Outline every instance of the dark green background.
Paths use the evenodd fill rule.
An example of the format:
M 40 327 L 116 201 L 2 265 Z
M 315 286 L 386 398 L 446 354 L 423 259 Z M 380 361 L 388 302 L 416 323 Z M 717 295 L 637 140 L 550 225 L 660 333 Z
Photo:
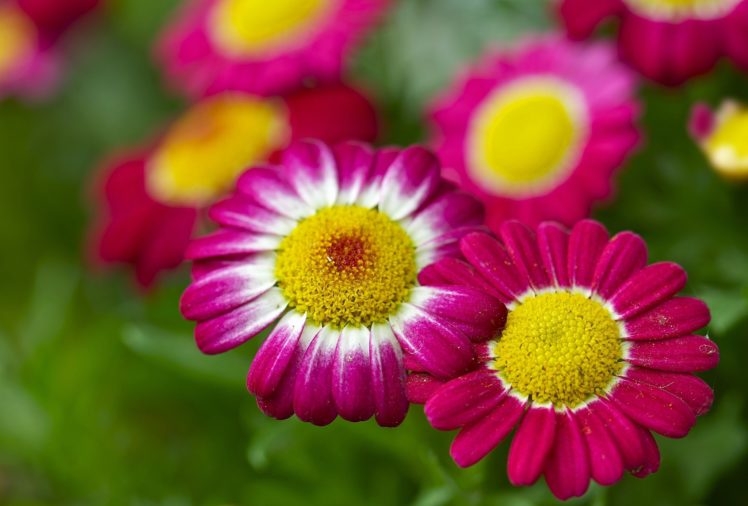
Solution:
M 86 267 L 84 242 L 92 210 L 89 204 L 91 177 L 100 161 L 113 151 L 145 141 L 181 109 L 181 100 L 163 89 L 150 46 L 176 1 L 114 0 L 67 40 L 68 75 L 57 96 L 44 104 L 30 105 L 11 100 L 0 102 L 0 504 L 251 505 L 496 505 L 517 506 L 554 503 L 544 484 L 527 489 L 512 489 L 505 477 L 506 445 L 470 470 L 459 470 L 447 456 L 451 435 L 430 430 L 418 406 L 399 429 L 380 429 L 374 423 L 336 423 L 322 429 L 291 420 L 280 423 L 262 416 L 243 383 L 257 341 L 221 357 L 203 357 L 194 348 L 190 325 L 180 320 L 176 301 L 187 280 L 185 271 L 169 277 L 155 292 L 142 297 L 124 273 L 93 273 Z M 614 231 L 632 228 L 649 242 L 652 260 L 675 260 L 690 272 L 689 292 L 707 300 L 714 314 L 708 333 L 721 345 L 722 364 L 706 376 L 717 392 L 715 407 L 683 441 L 661 440 L 663 463 L 659 473 L 642 481 L 628 477 L 610 490 L 594 486 L 580 503 L 599 505 L 748 504 L 745 477 L 748 470 L 746 413 L 748 340 L 748 190 L 716 178 L 685 131 L 690 104 L 699 99 L 716 104 L 724 95 L 748 100 L 748 78 L 724 64 L 708 77 L 676 91 L 644 86 L 646 144 L 621 173 L 618 198 L 596 214 Z M 402 0 L 358 54 L 351 73 L 376 94 L 389 125 L 384 141 L 403 144 L 423 141 L 422 105 L 487 44 L 508 40 L 554 25 L 545 2 L 522 0 Z

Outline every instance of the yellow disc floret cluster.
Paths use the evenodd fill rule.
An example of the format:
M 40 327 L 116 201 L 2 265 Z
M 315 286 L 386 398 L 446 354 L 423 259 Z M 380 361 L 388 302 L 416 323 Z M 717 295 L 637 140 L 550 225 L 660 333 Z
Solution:
M 365 326 L 384 321 L 397 310 L 398 306 L 407 299 L 416 279 L 415 247 L 410 238 L 400 225 L 381 212 L 356 206 L 336 206 L 323 209 L 302 221 L 280 244 L 275 271 L 279 286 L 293 308 L 306 314 L 314 322 L 336 327 L 349 326 Z
M 621 371 L 623 351 L 618 324 L 601 304 L 578 293 L 559 292 L 540 294 L 524 300 L 509 313 L 506 326 L 500 338 L 493 347 L 493 361 L 491 365 L 513 389 L 539 403 L 551 403 L 556 406 L 576 407 L 594 395 L 603 393 L 617 374 Z

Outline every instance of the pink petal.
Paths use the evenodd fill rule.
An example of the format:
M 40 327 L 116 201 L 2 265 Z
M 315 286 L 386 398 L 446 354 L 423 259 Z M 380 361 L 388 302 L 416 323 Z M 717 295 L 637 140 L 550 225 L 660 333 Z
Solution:
M 328 146 L 319 141 L 301 141 L 293 144 L 283 152 L 282 162 L 285 169 L 283 175 L 301 198 L 310 208 L 315 209 L 331 206 L 335 203 L 338 195 L 338 175 L 335 159 Z
M 624 468 L 628 470 L 640 469 L 647 461 L 647 450 L 641 435 L 642 429 L 631 421 L 627 416 L 622 413 L 612 404 L 608 400 L 598 399 L 587 406 L 603 424 L 615 442 L 621 457 Z
M 402 151 L 392 162 L 382 180 L 379 209 L 395 220 L 399 220 L 411 214 L 417 209 L 430 197 L 437 187 L 440 181 L 440 167 L 438 159 L 430 152 L 418 146 L 413 146 Z
M 646 455 L 643 465 L 636 469 L 631 469 L 631 474 L 639 478 L 645 477 L 657 471 L 660 465 L 660 454 L 655 439 L 649 431 L 637 426 L 637 430 L 639 431 L 641 440 L 644 446 Z
M 406 392 L 409 402 L 419 404 L 425 404 L 430 398 L 445 382 L 437 379 L 427 373 L 409 373 L 406 379 Z
M 695 416 L 687 404 L 680 399 L 662 389 L 643 383 L 621 379 L 614 388 L 609 397 L 625 414 L 635 422 L 666 437 L 679 438 L 686 435 L 695 422 Z
M 629 367 L 626 372 L 626 377 L 661 388 L 681 399 L 691 408 L 697 417 L 709 411 L 713 402 L 714 393 L 710 386 L 699 377 L 689 374 L 674 373 L 636 367 Z
M 582 409 L 575 413 L 580 427 L 581 433 L 587 444 L 592 478 L 602 485 L 611 485 L 619 481 L 623 477 L 624 468 L 621 454 L 618 449 L 614 440 L 609 433 L 604 423 L 589 409 Z
M 404 351 L 414 356 L 426 371 L 440 378 L 450 378 L 455 377 L 469 368 L 474 358 L 470 342 L 466 336 L 458 330 L 450 328 L 435 317 L 421 309 L 409 304 L 403 303 L 398 313 L 390 318 L 392 329 Z
M 408 224 L 406 229 L 413 242 L 418 246 L 435 239 L 453 229 L 471 225 L 482 225 L 484 216 L 482 204 L 472 196 L 465 193 L 452 191 L 438 198 L 429 204 L 414 217 L 412 222 Z
M 588 38 L 602 21 L 607 17 L 617 13 L 620 8 L 619 0 L 561 0 L 558 11 L 562 18 L 568 34 L 571 38 L 580 40 Z
M 374 162 L 374 151 L 366 145 L 361 143 L 351 142 L 346 142 L 335 146 L 334 152 L 339 174 L 339 183 L 340 187 L 337 199 L 337 204 L 342 205 L 353 205 L 365 186 Z
M 494 287 L 469 264 L 461 260 L 454 258 L 445 258 L 421 270 L 419 274 L 419 280 L 422 285 L 458 285 L 472 287 L 476 288 L 495 297 L 500 300 L 502 296 Z M 509 302 L 507 299 L 501 302 Z
M 748 46 L 745 35 L 748 31 L 748 4 L 741 2 L 730 15 L 725 18 L 724 30 L 725 44 L 725 50 L 727 54 L 738 66 L 745 70 L 748 69 Z
M 326 425 L 333 421 L 337 414 L 332 395 L 332 378 L 333 362 L 337 343 L 340 338 L 340 331 L 325 327 L 313 338 L 303 357 L 294 388 L 293 403 L 294 411 L 300 419 L 321 426 Z
M 535 235 L 528 227 L 517 221 L 507 221 L 499 229 L 500 236 L 516 268 L 529 282 L 534 289 L 542 289 L 548 287 L 551 283 L 544 267 Z
M 268 416 L 281 420 L 286 419 L 293 415 L 294 411 L 293 402 L 295 386 L 298 375 L 305 352 L 312 339 L 319 331 L 319 327 L 308 324 L 304 329 L 302 335 L 293 351 L 290 357 L 285 371 L 281 374 L 279 382 L 271 396 L 267 397 L 257 397 L 257 403 L 259 408 Z
M 590 465 L 587 453 L 587 449 L 574 415 L 569 412 L 557 413 L 555 443 L 547 461 L 545 469 L 545 479 L 552 493 L 561 500 L 584 495 L 589 485 L 590 475 Z
M 527 411 L 515 434 L 509 451 L 507 472 L 511 483 L 516 486 L 531 485 L 537 480 L 542 472 L 554 443 L 556 431 L 556 416 L 553 407 L 539 407 L 531 406 Z
M 383 148 L 375 151 L 373 165 L 368 174 L 364 185 L 355 203 L 365 208 L 372 208 L 378 205 L 380 200 L 382 182 L 385 175 L 394 161 L 400 154 L 401 150 L 394 148 Z
M 677 297 L 666 301 L 650 310 L 624 322 L 626 338 L 633 340 L 649 340 L 670 338 L 688 334 L 702 328 L 708 324 L 711 318 L 709 310 L 705 303 L 698 299 L 681 297 Z
M 378 425 L 391 427 L 399 425 L 406 416 L 408 408 L 408 401 L 404 389 L 405 376 L 400 347 L 388 324 L 376 324 L 372 326 L 369 346 L 371 363 L 371 383 L 375 406 L 375 417 Z
M 449 381 L 437 390 L 425 404 L 424 411 L 431 425 L 438 430 L 453 430 L 471 424 L 496 407 L 508 392 L 498 378 L 496 372 L 486 369 L 480 369 Z
M 316 210 L 309 206 L 297 195 L 295 191 L 284 179 L 284 175 L 279 167 L 257 167 L 244 172 L 237 181 L 237 191 L 253 200 L 261 206 L 273 211 L 278 214 L 295 219 L 299 219 L 311 215 Z
M 502 402 L 488 414 L 473 424 L 462 429 L 455 438 L 450 448 L 450 454 L 459 467 L 468 467 L 478 462 L 497 446 L 511 431 L 519 421 L 524 411 L 525 404 L 512 396 L 506 396 Z
M 588 288 L 592 288 L 595 269 L 599 258 L 608 241 L 608 233 L 602 224 L 592 220 L 581 220 L 574 226 L 569 237 L 568 254 L 568 266 L 569 280 L 572 286 L 578 286 Z
M 198 323 L 195 329 L 195 337 L 197 345 L 202 352 L 208 354 L 214 354 L 224 352 L 242 344 L 260 332 L 278 318 L 283 312 L 287 305 L 287 301 L 278 288 L 271 289 L 247 303 L 215 318 Z
M 507 303 L 516 300 L 529 290 L 528 279 L 520 274 L 506 251 L 498 241 L 483 233 L 472 233 L 463 238 L 461 242 L 461 250 L 469 262 L 498 289 L 502 296 L 502 302 Z
M 631 343 L 629 351 L 628 361 L 633 364 L 654 369 L 676 372 L 688 372 L 705 371 L 716 367 L 719 362 L 719 350 L 716 344 L 706 337 L 698 335 L 680 337 L 655 341 L 638 341 Z
M 281 243 L 282 237 L 274 235 L 258 234 L 252 234 L 232 229 L 221 229 L 208 235 L 192 240 L 185 253 L 185 259 L 195 260 L 213 257 L 228 256 L 263 252 L 275 250 Z
M 306 315 L 290 310 L 279 322 L 261 346 L 254 358 L 250 367 L 247 379 L 247 387 L 249 391 L 260 397 L 270 397 L 274 394 L 286 372 L 294 356 L 298 354 L 299 340 L 305 327 Z
M 641 237 L 630 232 L 622 232 L 613 237 L 604 249 L 598 261 L 593 278 L 593 288 L 600 296 L 606 299 L 613 295 L 618 288 L 634 274 L 647 265 L 647 248 Z
M 557 286 L 564 287 L 570 286 L 568 271 L 568 235 L 564 228 L 556 223 L 552 222 L 544 222 L 539 225 L 537 230 L 539 251 L 546 271 L 552 280 Z
M 332 388 L 333 398 L 338 411 L 342 418 L 351 421 L 361 421 L 370 418 L 374 413 L 375 409 L 371 383 L 371 363 L 369 357 L 369 349 L 370 333 L 367 327 L 355 328 L 346 327 L 342 330 L 335 354 L 332 375 Z
M 676 264 L 668 262 L 662 262 L 649 265 L 635 274 L 617 290 L 611 298 L 610 303 L 617 314 L 623 319 L 629 319 L 665 301 L 680 291 L 685 285 L 687 277 L 685 271 Z
M 233 196 L 212 206 L 209 211 L 209 217 L 220 225 L 247 230 L 254 233 L 284 236 L 291 232 L 297 225 L 296 221 L 287 217 L 261 207 L 249 200 L 240 196 Z

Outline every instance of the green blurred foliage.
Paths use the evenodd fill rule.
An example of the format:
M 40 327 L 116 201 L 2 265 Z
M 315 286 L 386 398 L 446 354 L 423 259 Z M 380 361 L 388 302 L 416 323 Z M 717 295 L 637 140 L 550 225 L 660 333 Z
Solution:
M 0 107 L 0 505 L 279 505 L 480 505 L 525 506 L 556 503 L 542 483 L 527 489 L 512 489 L 505 476 L 506 444 L 474 468 L 459 470 L 447 456 L 451 435 L 430 430 L 418 406 L 399 429 L 382 429 L 371 423 L 336 423 L 322 429 L 291 420 L 280 422 L 263 417 L 244 387 L 244 375 L 261 338 L 225 356 L 203 357 L 193 346 L 190 325 L 180 319 L 175 302 L 187 279 L 185 271 L 170 276 L 155 293 L 140 294 L 123 272 L 102 274 L 87 267 L 87 225 L 92 216 L 91 181 L 98 165 L 112 153 L 148 139 L 179 111 L 183 103 L 164 88 L 152 58 L 152 42 L 177 1 L 117 0 L 87 22 L 67 40 L 68 75 L 58 95 L 48 103 L 31 105 L 5 99 Z M 620 176 L 618 197 L 596 214 L 614 231 L 633 228 L 648 240 L 652 260 L 673 259 L 688 268 L 690 292 L 708 301 L 715 317 L 709 331 L 723 351 L 721 367 L 706 376 L 717 392 L 715 407 L 683 441 L 660 440 L 664 463 L 659 473 L 642 481 L 629 477 L 608 490 L 593 485 L 587 495 L 571 504 L 608 505 L 653 504 L 663 505 L 748 504 L 744 480 L 748 467 L 746 409 L 748 370 L 741 362 L 748 354 L 748 187 L 728 184 L 713 174 L 687 135 L 685 125 L 692 102 L 703 100 L 716 104 L 724 95 L 748 100 L 748 79 L 724 64 L 711 75 L 677 91 L 648 86 L 643 88 L 645 143 Z M 451 77 L 487 46 L 505 43 L 530 32 L 550 29 L 554 22 L 545 2 L 518 0 L 402 0 L 353 61 L 353 77 L 377 96 L 388 126 L 385 142 L 404 144 L 426 139 L 422 108 Z

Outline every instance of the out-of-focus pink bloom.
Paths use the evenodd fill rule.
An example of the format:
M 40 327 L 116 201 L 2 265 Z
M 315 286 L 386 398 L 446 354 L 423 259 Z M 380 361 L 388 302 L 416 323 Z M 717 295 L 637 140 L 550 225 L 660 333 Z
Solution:
M 240 91 L 262 95 L 283 93 L 300 85 L 304 80 L 313 79 L 324 82 L 338 79 L 347 56 L 353 46 L 376 20 L 387 4 L 387 0 L 275 0 L 271 2 L 256 0 L 192 0 L 167 29 L 158 49 L 158 56 L 174 86 L 193 97 L 225 91 Z
M 690 78 L 708 72 L 720 57 L 726 56 L 743 69 L 748 70 L 748 0 L 695 0 L 685 1 L 653 0 L 562 0 L 559 5 L 559 11 L 569 35 L 576 40 L 589 37 L 603 20 L 610 17 L 619 19 L 618 40 L 620 55 L 648 78 L 666 85 L 678 85 Z
M 101 4 L 103 0 L 16 0 L 20 8 L 24 10 L 34 22 L 38 29 L 47 37 L 53 38 L 60 35 L 73 23 L 86 14 L 93 10 Z
M 581 44 L 569 42 L 562 38 L 551 37 L 528 42 L 514 51 L 491 54 L 459 80 L 432 107 L 432 121 L 435 128 L 435 144 L 449 178 L 456 179 L 463 187 L 479 196 L 486 206 L 489 226 L 497 228 L 503 220 L 515 218 L 532 225 L 545 220 L 556 220 L 568 225 L 588 216 L 593 203 L 611 196 L 613 175 L 620 169 L 640 139 L 636 124 L 639 106 L 635 98 L 635 75 L 618 62 L 612 47 L 605 43 Z
M 731 180 L 742 181 L 748 180 L 748 107 L 733 100 L 725 100 L 715 112 L 704 104 L 697 104 L 693 108 L 689 125 L 689 130 L 692 136 L 696 140 L 708 159 L 713 169 L 721 175 Z
M 151 286 L 160 272 L 178 266 L 182 261 L 184 251 L 196 227 L 199 211 L 221 197 L 234 186 L 236 177 L 248 167 L 277 159 L 279 152 L 295 139 L 315 137 L 335 142 L 351 139 L 373 141 L 377 134 L 377 116 L 372 104 L 358 90 L 338 84 L 316 89 L 303 90 L 282 99 L 265 99 L 247 94 L 225 93 L 205 98 L 195 104 L 150 148 L 115 160 L 107 164 L 100 193 L 100 220 L 95 230 L 96 257 L 102 261 L 128 264 L 133 267 L 137 281 L 143 287 Z

